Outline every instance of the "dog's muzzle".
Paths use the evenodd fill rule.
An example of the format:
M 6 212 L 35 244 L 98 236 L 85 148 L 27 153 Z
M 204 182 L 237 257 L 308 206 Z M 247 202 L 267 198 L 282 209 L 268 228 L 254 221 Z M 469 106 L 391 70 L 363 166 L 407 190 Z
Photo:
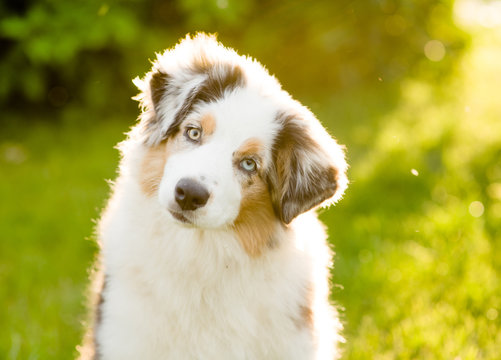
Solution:
M 204 206 L 205 206 L 210 196 L 210 194 L 206 188 L 203 185 L 192 179 L 187 178 L 183 178 L 176 183 L 175 192 L 175 200 L 180 207 L 183 211 L 188 210 L 195 210 Z

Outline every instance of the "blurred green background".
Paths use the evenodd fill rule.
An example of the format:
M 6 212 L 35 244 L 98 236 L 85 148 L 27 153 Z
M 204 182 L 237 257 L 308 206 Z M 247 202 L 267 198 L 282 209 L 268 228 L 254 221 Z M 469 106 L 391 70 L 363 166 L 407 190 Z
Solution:
M 310 108 L 348 150 L 351 185 L 344 199 L 335 207 L 322 212 L 321 217 L 327 223 L 336 255 L 332 280 L 333 300 L 340 306 L 345 329 L 344 359 L 501 359 L 501 2 L 470 0 L 421 1 L 387 0 L 354 1 L 258 0 L 128 0 L 120 1 L 6 0 L 0 6 L 0 359 L 66 359 L 74 357 L 84 329 L 87 272 L 96 251 L 94 226 L 108 194 L 106 179 L 114 178 L 119 154 L 113 148 L 139 115 L 137 105 L 130 98 L 137 93 L 130 80 L 147 72 L 155 53 L 173 45 L 189 31 L 218 32 L 220 41 L 262 61 L 292 94 Z

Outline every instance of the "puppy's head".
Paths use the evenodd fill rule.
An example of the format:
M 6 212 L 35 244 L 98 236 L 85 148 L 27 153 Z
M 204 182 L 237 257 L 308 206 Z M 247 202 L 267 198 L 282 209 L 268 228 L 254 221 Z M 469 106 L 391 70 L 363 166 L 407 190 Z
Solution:
M 312 113 L 289 96 L 261 65 L 222 46 L 212 37 L 200 34 L 193 38 L 187 37 L 173 49 L 158 56 L 151 71 L 141 80 L 134 80 L 141 92 L 138 98 L 143 109 L 138 129 L 146 154 L 142 160 L 139 181 L 146 195 L 157 199 L 175 221 L 190 226 L 205 228 L 231 228 L 235 230 L 249 253 L 258 253 L 262 245 L 269 242 L 276 227 L 288 224 L 298 215 L 326 202 L 337 200 L 342 194 L 347 184 L 345 173 L 346 165 L 342 148 L 329 136 Z

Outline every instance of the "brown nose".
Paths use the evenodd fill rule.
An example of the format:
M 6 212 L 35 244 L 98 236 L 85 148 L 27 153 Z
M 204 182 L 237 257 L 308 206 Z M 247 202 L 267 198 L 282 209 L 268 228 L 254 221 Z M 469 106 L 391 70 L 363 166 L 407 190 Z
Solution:
M 207 202 L 210 195 L 206 188 L 195 180 L 187 178 L 183 178 L 176 184 L 175 191 L 175 199 L 177 203 L 178 203 L 182 210 L 195 210 L 204 206 Z

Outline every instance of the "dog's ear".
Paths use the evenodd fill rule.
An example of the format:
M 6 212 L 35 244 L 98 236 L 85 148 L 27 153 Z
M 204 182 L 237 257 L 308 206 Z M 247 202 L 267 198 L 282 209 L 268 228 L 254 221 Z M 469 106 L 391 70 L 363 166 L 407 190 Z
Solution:
M 344 157 L 343 148 L 330 137 L 317 120 L 311 115 L 309 120 L 305 120 L 295 115 L 287 116 L 282 114 L 277 117 L 281 123 L 281 130 L 278 134 L 274 144 L 273 153 L 273 165 L 269 175 L 270 190 L 276 213 L 285 224 L 289 224 L 296 216 L 319 205 L 338 200 L 342 195 L 347 185 L 346 170 L 347 166 Z
M 238 55 L 219 44 L 214 36 L 199 34 L 192 38 L 188 36 L 172 49 L 158 55 L 153 64 L 152 70 L 142 79 L 136 78 L 133 82 L 139 88 L 140 93 L 135 99 L 139 101 L 142 111 L 140 118 L 140 131 L 145 143 L 149 145 L 154 145 L 176 133 L 181 123 L 197 103 L 215 101 L 223 97 L 225 93 L 245 84 L 245 76 L 238 64 Z
M 152 71 L 147 74 L 144 79 L 135 78 L 133 82 L 140 89 L 140 94 L 134 98 L 140 102 L 141 109 L 140 122 L 140 130 L 144 143 L 148 145 L 155 145 L 167 138 L 177 131 L 178 127 L 191 107 L 200 83 L 204 79 L 200 76 L 195 76 L 184 84 L 176 84 L 176 79 L 158 67 L 158 64 L 154 64 Z
M 192 108 L 202 87 L 202 83 L 206 81 L 211 64 L 207 58 L 206 49 L 218 46 L 215 37 L 201 34 L 192 39 L 189 35 L 173 48 L 158 54 L 153 64 L 151 71 L 147 73 L 143 79 L 135 78 L 133 82 L 141 92 L 134 99 L 139 101 L 141 109 L 139 129 L 143 142 L 148 145 L 155 145 L 177 132 L 181 123 Z

